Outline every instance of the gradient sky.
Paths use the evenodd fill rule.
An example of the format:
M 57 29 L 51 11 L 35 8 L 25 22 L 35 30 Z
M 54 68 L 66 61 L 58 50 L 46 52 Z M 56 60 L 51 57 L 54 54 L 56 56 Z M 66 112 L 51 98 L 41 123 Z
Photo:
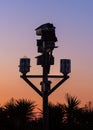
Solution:
M 93 43 L 93 0 L 0 0 L 0 104 L 4 104 L 6 102 L 12 97 L 16 98 L 14 99 L 25 98 L 30 99 L 37 102 L 35 103 L 41 105 L 42 100 L 40 96 L 31 88 L 20 78 L 20 74 L 18 66 L 19 64 L 19 59 L 25 56 L 31 58 L 31 69 L 30 74 L 42 74 L 42 70 L 41 66 L 37 66 L 35 57 L 41 54 L 37 53 L 36 39 L 41 38 L 36 36 L 35 29 L 42 24 L 49 22 L 54 24 L 56 28 L 56 35 L 58 39 L 58 43 L 57 41 L 55 45 L 59 46 L 56 50 L 55 48 L 53 54 L 55 57 L 55 65 L 51 67 L 51 74 L 60 74 L 59 71 L 60 64 L 59 63 L 61 58 L 67 58 L 71 59 L 71 69 L 70 78 L 59 88 L 49 97 L 49 101 L 55 103 L 59 102 L 60 103 L 64 103 L 65 95 L 67 92 L 73 96 L 77 96 L 81 100 L 82 105 L 89 101 L 93 101 Z M 36 78 L 33 82 L 40 88 L 39 83 Z M 55 84 L 59 79 L 54 79 L 52 84 Z

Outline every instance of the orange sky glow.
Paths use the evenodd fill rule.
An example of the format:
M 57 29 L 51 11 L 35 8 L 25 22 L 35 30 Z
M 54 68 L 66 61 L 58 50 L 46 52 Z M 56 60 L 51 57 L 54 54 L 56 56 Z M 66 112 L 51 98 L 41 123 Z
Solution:
M 14 3 L 12 0 L 6 1 L 8 0 L 1 0 L 0 3 L 0 42 L 0 100 L 0 104 L 2 105 L 9 101 L 12 97 L 16 99 L 23 98 L 30 99 L 38 104 L 38 107 L 41 107 L 42 103 L 41 97 L 29 86 L 20 77 L 21 74 L 18 67 L 20 58 L 26 56 L 31 58 L 31 70 L 28 74 L 42 74 L 42 67 L 36 65 L 36 56 L 41 55 L 37 51 L 37 46 L 36 40 L 40 38 L 36 36 L 35 29 L 42 24 L 49 22 L 54 24 L 56 28 L 56 35 L 59 40 L 55 44 L 59 47 L 53 50 L 53 55 L 55 58 L 55 65 L 51 66 L 51 75 L 56 74 L 61 75 L 60 70 L 60 59 L 66 58 L 71 59 L 71 73 L 69 74 L 70 78 L 63 84 L 53 93 L 49 97 L 49 101 L 53 103 L 65 103 L 65 94 L 68 93 L 71 95 L 76 97 L 81 100 L 81 105 L 83 106 L 89 101 L 93 101 L 93 57 L 92 59 L 93 51 L 93 17 L 92 15 L 93 9 L 91 5 L 93 5 L 93 1 L 89 0 L 89 1 L 85 0 L 85 1 L 80 0 L 76 1 L 72 0 L 71 1 L 67 0 L 68 1 L 62 0 L 55 0 L 54 3 L 49 0 L 45 1 L 41 0 L 39 1 L 31 0 L 33 1 L 26 0 L 28 1 L 22 0 L 16 0 Z M 40 89 L 40 79 L 32 80 L 36 86 Z M 58 82 L 58 79 L 52 79 L 52 86 Z

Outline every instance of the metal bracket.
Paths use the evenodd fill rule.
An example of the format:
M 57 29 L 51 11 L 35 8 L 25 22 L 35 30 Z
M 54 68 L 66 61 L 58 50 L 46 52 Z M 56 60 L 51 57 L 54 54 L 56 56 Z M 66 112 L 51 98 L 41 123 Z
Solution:
M 41 78 L 44 76 L 42 75 L 21 75 L 20 77 L 24 79 L 27 84 L 31 87 L 42 97 L 43 97 L 43 95 L 42 91 L 41 91 L 27 78 Z M 63 78 L 51 89 L 50 89 L 49 93 L 48 91 L 48 96 L 52 93 L 62 84 L 69 78 L 69 76 L 55 75 L 48 75 L 48 78 Z

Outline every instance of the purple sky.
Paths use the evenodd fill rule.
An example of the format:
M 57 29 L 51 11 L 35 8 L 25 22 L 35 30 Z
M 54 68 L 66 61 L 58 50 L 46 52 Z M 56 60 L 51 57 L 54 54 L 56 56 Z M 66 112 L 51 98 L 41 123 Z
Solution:
M 59 41 L 55 43 L 60 48 L 55 49 L 53 54 L 55 57 L 55 65 L 51 69 L 51 74 L 59 74 L 59 61 L 63 58 L 67 58 L 71 59 L 71 63 L 72 65 L 71 70 L 70 79 L 67 81 L 53 94 L 49 98 L 51 102 L 63 102 L 65 97 L 64 97 L 66 93 L 77 96 L 81 101 L 84 104 L 89 101 L 93 101 L 93 58 L 92 59 L 93 53 L 93 0 L 50 0 L 11 0 L 0 0 L 0 57 L 0 102 L 3 103 L 10 99 L 11 97 L 18 98 L 30 98 L 38 103 L 41 102 L 41 98 L 20 78 L 20 74 L 18 70 L 19 60 L 22 57 L 26 56 L 31 58 L 31 74 L 41 74 L 42 70 L 41 66 L 36 66 L 36 61 L 35 56 L 41 55 L 37 51 L 36 41 L 39 37 L 36 36 L 35 29 L 42 24 L 49 22 L 54 24 L 56 28 L 56 35 Z M 39 88 L 41 86 L 38 84 Z

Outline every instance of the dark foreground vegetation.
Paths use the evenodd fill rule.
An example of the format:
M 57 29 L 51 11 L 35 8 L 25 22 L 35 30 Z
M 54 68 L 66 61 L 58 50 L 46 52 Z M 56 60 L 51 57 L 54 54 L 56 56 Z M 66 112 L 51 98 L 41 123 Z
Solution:
M 88 104 L 81 108 L 80 106 L 79 108 L 80 101 L 75 96 L 71 96 L 68 94 L 66 94 L 66 104 L 56 104 L 56 105 L 49 103 L 49 130 L 86 130 L 93 130 L 93 109 L 91 106 L 91 102 L 88 103 Z M 0 130 L 43 130 L 43 126 L 42 111 L 40 111 L 40 114 L 37 118 L 36 112 L 34 111 L 37 106 L 34 104 L 36 103 L 29 100 L 23 99 L 16 100 L 12 99 L 10 101 L 3 106 L 0 107 Z

